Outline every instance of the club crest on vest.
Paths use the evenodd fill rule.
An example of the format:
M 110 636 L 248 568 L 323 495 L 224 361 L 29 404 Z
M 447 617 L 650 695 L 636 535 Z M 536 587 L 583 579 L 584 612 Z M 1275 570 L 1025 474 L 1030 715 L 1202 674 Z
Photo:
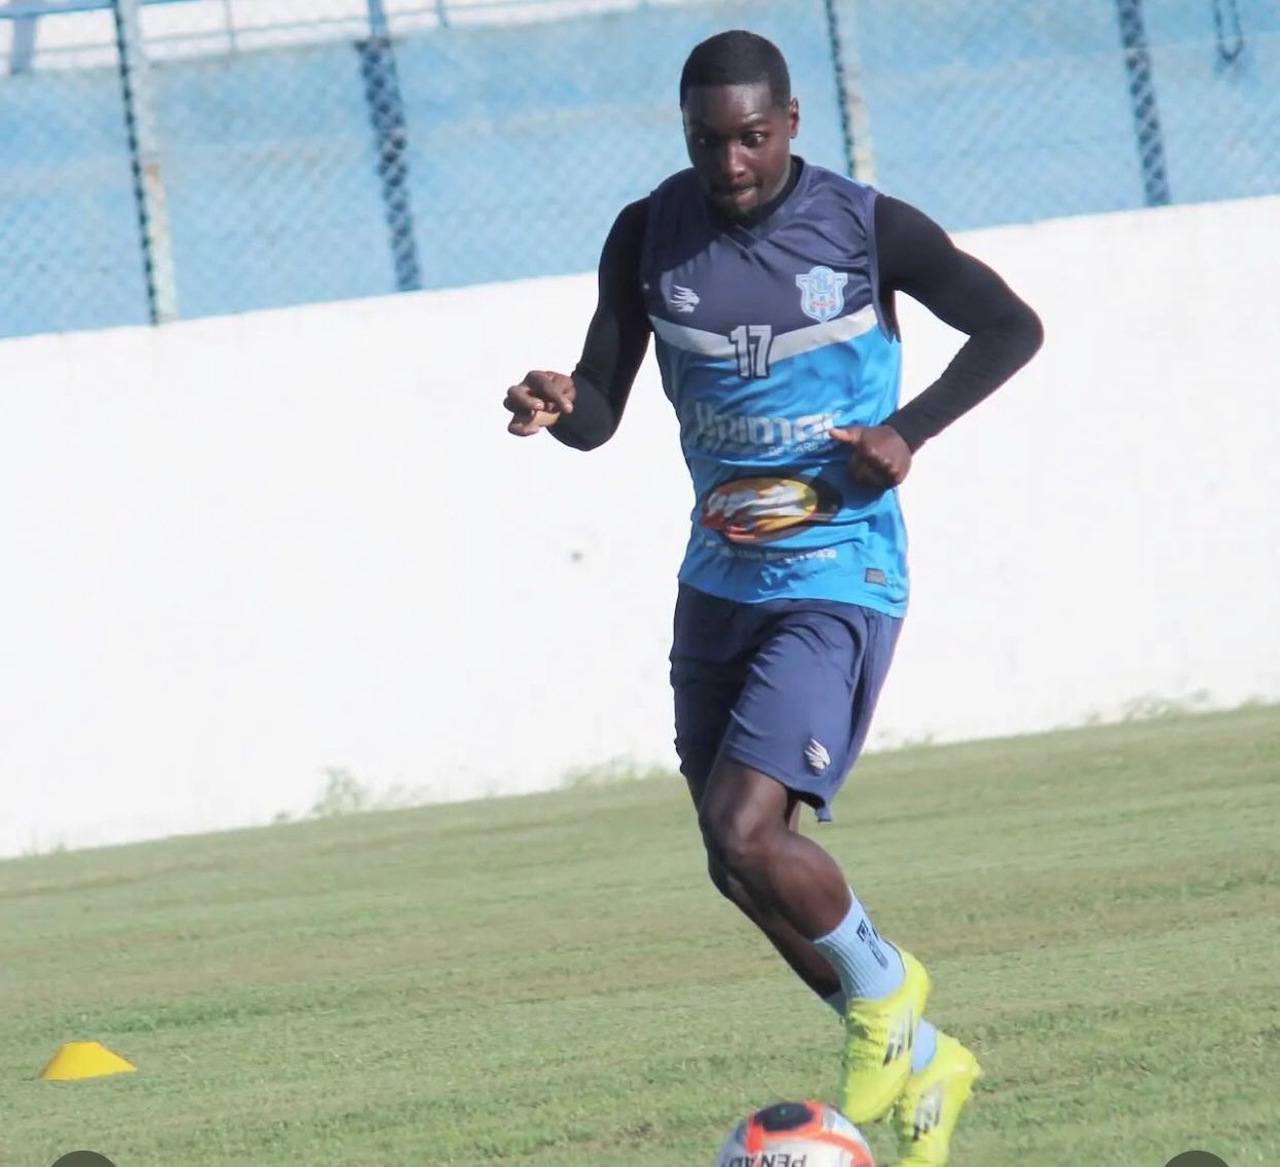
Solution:
M 844 288 L 849 279 L 847 273 L 837 273 L 827 266 L 814 266 L 807 274 L 799 274 L 795 277 L 797 286 L 801 289 L 801 309 L 806 315 L 820 323 L 824 323 L 838 316 L 844 305 Z

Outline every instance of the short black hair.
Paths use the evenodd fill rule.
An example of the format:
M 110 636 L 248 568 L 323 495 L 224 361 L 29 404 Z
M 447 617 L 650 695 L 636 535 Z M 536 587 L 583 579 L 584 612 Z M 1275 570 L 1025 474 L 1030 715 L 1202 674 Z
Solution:
M 745 30 L 729 30 L 715 35 L 701 42 L 690 52 L 682 71 L 679 90 L 680 102 L 682 108 L 690 87 L 748 84 L 764 81 L 768 83 L 773 103 L 778 107 L 786 107 L 791 99 L 790 77 L 786 61 L 777 46 L 762 36 Z

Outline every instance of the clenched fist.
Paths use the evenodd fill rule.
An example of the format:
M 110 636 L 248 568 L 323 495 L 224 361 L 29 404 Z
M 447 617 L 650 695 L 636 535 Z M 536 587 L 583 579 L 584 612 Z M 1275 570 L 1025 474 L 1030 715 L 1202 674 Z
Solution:
M 905 440 L 892 427 L 881 425 L 872 427 L 856 426 L 834 428 L 829 431 L 831 437 L 847 445 L 851 451 L 848 467 L 849 475 L 861 485 L 874 488 L 887 489 L 900 485 L 909 472 L 912 462 L 912 453 Z
M 569 376 L 554 371 L 538 370 L 528 372 L 521 382 L 508 388 L 503 405 L 513 416 L 508 425 L 508 432 L 518 436 L 530 436 L 555 423 L 561 416 L 572 412 L 576 388 Z

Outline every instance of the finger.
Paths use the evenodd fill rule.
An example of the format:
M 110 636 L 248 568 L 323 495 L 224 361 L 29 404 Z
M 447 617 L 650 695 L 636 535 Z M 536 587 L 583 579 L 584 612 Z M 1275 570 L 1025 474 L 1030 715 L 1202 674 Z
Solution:
M 849 467 L 849 473 L 854 482 L 865 487 L 872 487 L 877 485 L 870 469 L 864 465 L 859 463 L 855 463 Z
M 861 458 L 857 458 L 850 467 L 850 476 L 859 484 L 867 487 L 880 489 L 892 485 L 891 476 L 880 466 L 874 462 Z
M 574 387 L 571 379 L 549 371 L 538 371 L 530 374 L 534 388 L 540 398 L 566 414 L 573 411 Z
M 516 413 L 523 412 L 532 413 L 545 409 L 548 403 L 527 385 L 523 383 L 509 388 L 503 405 L 511 412 Z
M 864 426 L 850 426 L 848 427 L 834 427 L 828 431 L 830 436 L 841 442 L 852 445 L 857 445 L 863 440 Z
M 527 435 L 535 433 L 542 429 L 555 425 L 560 419 L 562 415 L 557 411 L 539 407 L 532 410 L 525 410 L 517 411 L 516 415 L 508 425 L 509 432 Z
M 537 433 L 542 427 L 533 414 L 517 414 L 509 423 L 507 428 L 508 432 L 516 436 L 527 437 Z

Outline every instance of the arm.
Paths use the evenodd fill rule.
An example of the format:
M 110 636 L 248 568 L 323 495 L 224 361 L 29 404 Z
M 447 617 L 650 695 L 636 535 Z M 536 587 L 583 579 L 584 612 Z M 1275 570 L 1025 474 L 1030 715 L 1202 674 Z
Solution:
M 968 335 L 966 341 L 937 380 L 887 418 L 883 425 L 837 434 L 855 446 L 862 464 L 854 474 L 869 485 L 895 486 L 905 478 L 914 451 L 992 393 L 1032 358 L 1044 340 L 1039 317 L 991 268 L 956 247 L 945 231 L 919 210 L 883 194 L 875 203 L 875 229 L 881 303 L 895 332 L 894 292 L 904 291 L 947 324 Z
M 917 209 L 884 195 L 877 200 L 875 221 L 882 301 L 892 313 L 892 294 L 899 289 L 918 301 L 945 323 L 969 336 L 939 378 L 885 421 L 901 435 L 913 452 L 997 389 L 1030 360 L 1043 342 L 1043 329 L 1037 314 L 1009 288 L 1000 276 L 976 258 L 959 250 L 940 227 Z
M 617 218 L 605 242 L 599 266 L 598 303 L 586 335 L 583 351 L 571 377 L 548 371 L 529 372 L 522 383 L 508 390 L 505 406 L 515 415 L 507 429 L 523 437 L 546 428 L 564 444 L 585 451 L 603 444 L 615 433 L 648 344 L 650 328 L 640 288 L 640 260 L 647 214 L 647 199 L 626 206 Z

